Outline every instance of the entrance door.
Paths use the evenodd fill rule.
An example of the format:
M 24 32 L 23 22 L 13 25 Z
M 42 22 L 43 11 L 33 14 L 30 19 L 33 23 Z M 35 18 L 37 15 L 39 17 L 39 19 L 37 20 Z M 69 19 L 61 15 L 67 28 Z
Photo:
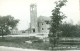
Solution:
M 35 29 L 33 29 L 33 33 L 35 33 Z

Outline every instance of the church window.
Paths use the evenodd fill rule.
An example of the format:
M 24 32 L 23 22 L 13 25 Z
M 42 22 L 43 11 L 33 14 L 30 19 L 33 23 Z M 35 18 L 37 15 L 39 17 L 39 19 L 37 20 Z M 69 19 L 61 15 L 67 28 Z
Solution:
M 49 25 L 49 21 L 45 21 L 47 25 L 48 23 Z
M 50 30 L 50 28 L 46 28 L 49 30 Z

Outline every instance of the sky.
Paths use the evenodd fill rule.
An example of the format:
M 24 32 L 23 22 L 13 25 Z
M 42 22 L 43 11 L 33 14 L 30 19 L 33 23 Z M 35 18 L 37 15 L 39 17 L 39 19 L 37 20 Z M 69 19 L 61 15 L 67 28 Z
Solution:
M 17 26 L 19 30 L 25 30 L 29 27 L 30 19 L 30 5 L 31 3 L 35 3 L 37 6 L 37 17 L 41 16 L 45 16 L 50 17 L 52 13 L 51 11 L 53 10 L 55 6 L 54 2 L 58 0 L 0 0 L 0 16 L 4 16 L 9 15 L 13 16 L 15 19 L 19 19 L 20 20 Z M 79 8 L 80 4 L 79 6 L 79 0 L 68 0 L 68 2 L 67 2 L 65 7 L 64 5 L 62 9 L 61 7 L 61 11 L 67 16 L 66 20 L 65 18 L 64 21 L 73 23 L 74 24 L 80 23 L 80 14 L 79 16 L 80 12 Z

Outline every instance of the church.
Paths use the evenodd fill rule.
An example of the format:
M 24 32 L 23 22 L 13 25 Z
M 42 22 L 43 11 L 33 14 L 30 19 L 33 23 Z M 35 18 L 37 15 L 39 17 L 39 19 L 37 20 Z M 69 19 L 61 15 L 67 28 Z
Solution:
M 49 23 L 51 19 L 50 17 L 42 16 L 37 17 L 37 5 L 35 4 L 31 4 L 30 7 L 30 25 L 29 29 L 26 30 L 30 33 L 49 33 L 49 29 L 50 27 Z

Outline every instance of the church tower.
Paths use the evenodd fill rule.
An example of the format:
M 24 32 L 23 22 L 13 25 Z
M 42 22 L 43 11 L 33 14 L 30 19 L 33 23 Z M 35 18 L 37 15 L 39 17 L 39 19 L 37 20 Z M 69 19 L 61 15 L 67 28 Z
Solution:
M 37 6 L 35 4 L 31 4 L 30 7 L 30 32 L 33 33 L 37 33 L 38 29 L 37 28 Z

